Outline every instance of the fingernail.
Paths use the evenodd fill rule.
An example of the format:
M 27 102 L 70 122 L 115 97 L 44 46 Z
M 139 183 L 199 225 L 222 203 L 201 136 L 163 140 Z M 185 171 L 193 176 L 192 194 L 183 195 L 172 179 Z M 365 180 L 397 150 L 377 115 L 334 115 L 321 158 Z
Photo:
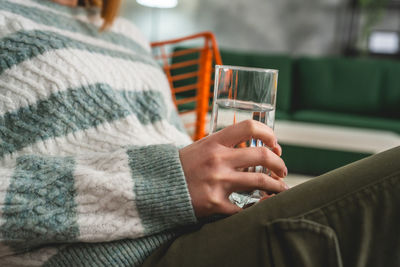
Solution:
M 286 190 L 290 189 L 290 188 L 285 182 L 284 185 Z

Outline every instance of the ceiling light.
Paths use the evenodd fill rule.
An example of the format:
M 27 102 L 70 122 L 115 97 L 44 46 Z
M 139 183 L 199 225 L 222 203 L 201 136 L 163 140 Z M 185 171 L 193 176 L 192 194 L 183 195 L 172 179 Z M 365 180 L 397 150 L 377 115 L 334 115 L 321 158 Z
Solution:
M 178 0 L 136 0 L 138 4 L 145 6 L 155 8 L 173 8 L 177 6 Z

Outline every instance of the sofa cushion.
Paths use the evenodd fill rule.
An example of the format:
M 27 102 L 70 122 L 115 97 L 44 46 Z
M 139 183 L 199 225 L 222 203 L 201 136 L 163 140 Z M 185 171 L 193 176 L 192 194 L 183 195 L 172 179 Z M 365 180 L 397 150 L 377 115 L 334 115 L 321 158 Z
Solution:
M 399 119 L 400 117 L 400 61 L 386 61 L 385 64 L 385 68 L 384 85 L 381 91 L 381 103 L 382 111 L 381 109 L 382 114 L 386 117 L 396 118 Z
M 310 147 L 299 146 L 287 144 L 281 144 L 283 152 L 282 157 L 286 164 L 289 170 L 289 173 L 298 173 L 310 175 L 320 175 L 327 172 L 361 159 L 371 155 L 367 153 L 347 151 Z
M 199 58 L 199 53 L 192 53 L 179 56 L 175 56 L 171 58 L 171 64 L 186 62 L 190 60 L 194 60 Z M 184 67 L 171 69 L 171 75 L 173 76 L 177 75 L 181 75 L 198 71 L 198 65 L 192 65 Z M 192 77 L 184 79 L 178 80 L 173 81 L 173 85 L 175 88 L 188 85 L 197 84 L 197 75 L 196 77 Z M 179 99 L 190 97 L 193 97 L 197 94 L 196 90 L 192 90 L 183 92 L 176 93 L 176 98 Z M 192 102 L 187 104 L 181 105 L 178 106 L 178 110 L 181 111 L 188 109 L 194 109 L 196 103 Z M 173 52 L 178 52 L 184 50 L 189 48 L 187 47 L 175 47 Z
M 289 113 L 282 111 L 278 109 L 277 111 L 276 109 L 275 118 L 277 120 L 289 120 L 291 119 L 291 115 Z
M 300 121 L 318 123 L 334 125 L 350 126 L 355 127 L 384 130 L 392 131 L 400 134 L 400 120 L 396 119 L 385 118 L 379 117 L 358 115 L 334 112 L 325 112 L 317 110 L 301 110 L 303 111 L 298 111 L 292 114 L 292 119 L 296 121 Z
M 297 108 L 312 109 L 317 109 L 325 111 L 335 111 L 362 114 L 374 114 L 380 110 L 380 90 L 382 85 L 383 75 L 383 70 L 381 64 L 377 63 L 377 60 L 341 58 L 300 58 L 297 62 L 295 70 L 296 71 L 295 90 L 295 104 Z

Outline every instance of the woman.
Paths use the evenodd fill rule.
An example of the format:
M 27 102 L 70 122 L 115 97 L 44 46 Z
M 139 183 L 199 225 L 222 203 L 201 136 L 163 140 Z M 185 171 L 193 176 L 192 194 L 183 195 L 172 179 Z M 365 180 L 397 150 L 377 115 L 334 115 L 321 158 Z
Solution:
M 394 266 L 400 262 L 399 253 L 385 253 L 389 250 L 399 252 L 400 242 L 395 232 L 400 221 L 397 212 L 400 200 L 397 193 L 399 186 L 398 148 L 341 169 L 290 190 L 283 181 L 288 171 L 280 156 L 282 152 L 271 129 L 257 122 L 245 121 L 192 144 L 183 129 L 175 111 L 163 72 L 152 59 L 148 43 L 132 25 L 121 19 L 113 21 L 118 9 L 118 1 L 89 1 L 59 0 L 54 2 L 34 0 L 0 0 L 0 132 L 2 140 L 0 148 L 0 197 L 1 205 L 0 236 L 0 266 L 9 266 L 167 266 L 354 266 Z M 228 201 L 230 192 L 253 189 L 272 191 L 280 194 L 243 211 Z M 261 148 L 234 149 L 234 145 L 251 137 L 262 139 L 272 150 Z M 262 174 L 239 172 L 240 167 L 263 165 L 273 171 L 272 177 Z M 236 215 L 211 223 L 203 224 L 214 214 Z

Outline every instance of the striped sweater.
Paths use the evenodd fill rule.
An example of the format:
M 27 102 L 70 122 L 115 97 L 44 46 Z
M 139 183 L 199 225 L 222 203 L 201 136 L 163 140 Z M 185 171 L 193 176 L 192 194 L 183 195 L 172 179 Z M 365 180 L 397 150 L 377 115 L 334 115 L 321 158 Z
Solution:
M 190 144 L 190 139 L 184 131 L 172 102 L 168 84 L 161 69 L 152 58 L 149 45 L 138 30 L 125 20 L 119 18 L 108 32 L 99 33 L 100 20 L 98 10 L 60 6 L 47 0 L 0 0 L 0 266 L 138 266 L 155 249 L 175 236 L 177 227 L 196 222 L 190 198 L 179 158 L 178 148 Z

